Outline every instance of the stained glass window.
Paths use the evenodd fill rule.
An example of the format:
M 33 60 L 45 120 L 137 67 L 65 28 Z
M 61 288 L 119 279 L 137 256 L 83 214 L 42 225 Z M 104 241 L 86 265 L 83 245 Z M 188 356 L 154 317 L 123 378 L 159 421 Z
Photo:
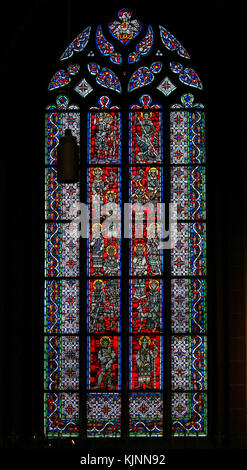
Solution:
M 143 24 L 133 11 L 123 7 L 107 24 L 84 25 L 80 33 L 59 56 L 58 64 L 48 79 L 49 104 L 45 112 L 45 154 L 44 177 L 45 188 L 44 261 L 44 435 L 49 438 L 142 438 L 197 437 L 206 436 L 208 427 L 207 386 L 207 281 L 205 111 L 203 103 L 203 84 L 190 55 L 178 39 L 161 24 Z M 58 168 L 58 150 L 61 139 L 69 128 L 79 148 L 79 182 L 60 182 Z

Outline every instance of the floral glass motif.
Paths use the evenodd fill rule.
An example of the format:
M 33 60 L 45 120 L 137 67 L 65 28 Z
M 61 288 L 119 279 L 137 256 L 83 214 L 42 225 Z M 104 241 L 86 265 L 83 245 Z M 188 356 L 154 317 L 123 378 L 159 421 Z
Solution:
M 196 72 L 191 68 L 187 68 L 187 66 L 184 70 L 183 67 L 180 63 L 171 62 L 170 65 L 171 70 L 175 73 L 179 73 L 179 80 L 185 84 L 186 85 L 197 88 L 202 90 L 203 88 L 202 82 Z
M 91 27 L 87 27 L 83 32 L 78 35 L 66 49 L 62 55 L 60 59 L 61 60 L 65 60 L 71 57 L 74 53 L 75 52 L 81 52 L 86 46 L 89 40 Z
M 206 352 L 206 339 L 201 336 L 196 336 L 173 336 L 172 341 L 172 390 L 205 390 L 207 383 L 207 375 L 205 354 Z
M 88 65 L 88 69 L 91 74 L 93 75 L 97 75 L 100 69 L 100 66 L 95 63 L 89 63 Z
M 73 76 L 79 72 L 80 66 L 78 65 L 70 65 L 67 69 L 67 71 L 61 70 L 58 71 L 52 78 L 49 84 L 48 89 L 49 91 L 65 86 L 69 84 L 71 80 L 71 75 Z
M 98 74 L 96 78 L 96 82 L 100 85 L 106 88 L 108 88 L 116 91 L 120 93 L 121 91 L 121 87 L 120 82 L 118 78 L 115 73 L 108 69 L 109 68 L 104 67 Z
M 171 146 L 170 145 L 171 161 L 172 164 L 205 164 L 205 121 L 204 112 L 196 110 L 194 111 L 180 111 L 172 111 L 171 114 L 170 124 Z
M 61 95 L 57 95 L 56 99 L 56 103 L 54 104 L 47 105 L 46 110 L 52 112 L 52 111 L 65 110 L 79 110 L 79 106 L 74 104 L 69 104 L 70 102 L 70 100 L 68 96 L 63 94 L 59 94 Z
M 204 107 L 205 106 L 201 103 L 194 103 L 194 95 L 190 93 L 186 93 L 182 95 L 180 99 L 180 103 L 175 103 L 171 105 L 171 108 L 177 109 L 182 108 L 199 108 L 203 109 Z
M 121 64 L 122 62 L 122 58 L 120 53 L 116 52 L 113 45 L 107 41 L 103 34 L 103 32 L 101 26 L 98 26 L 96 33 L 96 41 L 98 48 L 103 55 L 106 56 L 110 56 L 111 63 L 112 62 L 116 64 Z
M 55 73 L 55 74 L 52 78 L 49 84 L 48 89 L 51 90 L 53 89 L 62 87 L 67 85 L 70 81 L 71 80 L 69 75 L 66 71 L 62 70 L 59 71 Z
M 154 77 L 151 71 L 146 67 L 141 67 L 133 74 L 129 82 L 128 89 L 130 91 L 135 90 L 133 89 L 139 88 L 145 86 L 149 84 L 153 81 Z
M 70 65 L 69 65 L 67 69 L 68 73 L 71 75 L 76 75 L 79 71 L 80 69 L 80 65 L 74 64 Z
M 172 202 L 177 204 L 178 218 L 186 220 L 190 217 L 194 219 L 205 219 L 205 168 L 202 166 L 180 166 L 178 167 L 172 167 L 171 172 Z
M 206 245 L 205 241 L 206 229 L 205 223 L 195 222 L 185 223 L 179 222 L 177 229 L 177 239 L 176 244 L 171 253 L 172 267 L 172 275 L 179 276 L 199 275 L 203 277 L 206 273 Z
M 149 25 L 146 35 L 143 40 L 138 43 L 136 47 L 136 51 L 129 54 L 128 58 L 128 62 L 131 63 L 137 62 L 140 58 L 141 56 L 146 55 L 150 52 L 153 44 L 154 37 L 153 28 Z
M 181 57 L 185 58 L 190 59 L 190 57 L 188 53 L 181 44 L 172 34 L 167 31 L 167 29 L 162 26 L 159 26 L 160 30 L 160 34 L 162 42 L 166 48 L 172 51 L 176 51 Z
M 83 78 L 76 86 L 75 88 L 74 88 L 77 93 L 84 98 L 90 93 L 94 90 L 93 89 L 89 83 L 87 82 L 85 78 Z
M 139 33 L 141 29 L 141 24 L 139 20 L 131 20 L 132 14 L 130 10 L 126 9 L 123 9 L 118 12 L 118 17 L 120 21 L 115 20 L 109 23 L 109 29 L 114 38 L 118 39 L 121 43 L 125 45 L 131 40 L 135 38 Z
M 128 91 L 133 91 L 134 89 L 142 87 L 150 84 L 154 79 L 154 74 L 161 72 L 162 64 L 158 62 L 157 63 L 153 63 L 150 67 L 150 68 L 144 66 L 137 69 L 131 77 L 128 86 Z
M 206 279 L 198 279 L 176 278 L 172 279 L 171 292 L 172 290 L 171 304 L 171 314 L 172 332 L 176 333 L 198 334 L 207 332 L 207 321 L 206 317 L 207 311 L 207 298 Z
M 121 86 L 120 81 L 115 73 L 109 69 L 105 67 L 104 66 L 101 70 L 100 68 L 101 67 L 94 63 L 90 63 L 92 64 L 88 64 L 88 68 L 91 74 L 96 76 L 96 82 L 100 85 L 106 88 L 111 89 L 115 91 L 120 93 L 121 91 Z
M 176 87 L 169 78 L 170 77 L 165 77 L 162 81 L 157 87 L 158 91 L 159 90 L 166 96 L 170 95 L 176 88 Z
M 75 236 L 69 223 L 48 223 L 46 226 L 46 248 L 45 271 L 45 275 L 49 277 L 66 276 L 73 276 L 77 277 L 79 273 L 79 245 L 78 236 Z
M 58 95 L 56 99 L 56 101 L 57 107 L 63 109 L 67 109 L 69 104 L 69 98 L 65 95 Z

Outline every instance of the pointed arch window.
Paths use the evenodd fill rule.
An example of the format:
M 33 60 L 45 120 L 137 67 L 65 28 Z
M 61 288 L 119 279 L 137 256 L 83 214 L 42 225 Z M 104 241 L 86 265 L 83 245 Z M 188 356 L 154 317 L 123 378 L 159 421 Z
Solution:
M 97 438 L 207 436 L 207 313 L 206 218 L 205 121 L 202 83 L 185 48 L 163 25 L 144 25 L 129 9 L 123 9 L 107 24 L 86 26 L 61 55 L 59 64 L 48 83 L 49 103 L 45 113 L 45 217 L 44 308 L 44 435 L 51 438 Z M 66 129 L 70 130 L 79 148 L 79 181 L 59 182 L 57 165 L 59 146 Z

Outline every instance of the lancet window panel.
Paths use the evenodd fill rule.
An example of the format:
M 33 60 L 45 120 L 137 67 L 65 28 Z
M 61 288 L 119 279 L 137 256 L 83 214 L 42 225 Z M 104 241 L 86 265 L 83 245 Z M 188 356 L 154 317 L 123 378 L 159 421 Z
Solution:
M 79 331 L 80 291 L 79 287 L 80 257 L 79 240 L 70 221 L 78 215 L 78 206 L 80 199 L 80 183 L 62 184 L 58 182 L 57 173 L 58 145 L 59 147 L 60 137 L 64 135 L 66 129 L 70 129 L 75 137 L 78 144 L 80 143 L 80 114 L 73 106 L 71 110 L 66 111 L 58 104 L 64 101 L 57 97 L 57 106 L 49 106 L 45 118 L 45 218 L 44 235 L 45 249 L 44 272 L 45 279 L 44 284 L 44 414 L 44 432 L 47 437 L 79 437 L 79 410 L 80 406 L 79 387 L 79 368 L 80 346 Z
M 118 108 L 110 105 L 110 100 L 107 96 L 103 96 L 98 100 L 99 108 L 91 108 L 87 115 L 87 196 L 89 224 L 89 238 L 87 244 L 87 360 L 87 408 L 86 412 L 87 426 L 87 437 L 121 437 L 121 381 L 122 377 L 121 310 L 121 224 L 120 216 L 121 204 L 121 113 Z M 108 216 L 113 216 L 114 220 L 109 224 Z
M 200 111 L 196 110 L 178 110 L 170 112 L 170 127 L 171 201 L 177 205 L 177 215 L 178 219 L 176 244 L 171 251 L 171 374 L 172 400 L 172 432 L 174 436 L 203 436 L 207 435 L 208 420 L 207 415 L 207 257 L 206 234 L 206 184 L 205 145 L 205 118 L 204 111 Z
M 159 203 L 163 202 L 163 118 L 160 105 L 152 105 L 152 98 L 148 95 L 143 95 L 139 101 L 140 105 L 132 105 L 129 114 L 129 199 L 131 206 L 129 272 L 129 300 L 130 304 L 129 329 L 129 434 L 134 437 L 159 437 L 163 435 L 163 393 L 157 393 L 163 391 L 163 371 L 164 365 L 163 334 L 163 317 L 164 313 L 163 294 L 163 253 L 160 247 L 160 239 L 162 231 Z

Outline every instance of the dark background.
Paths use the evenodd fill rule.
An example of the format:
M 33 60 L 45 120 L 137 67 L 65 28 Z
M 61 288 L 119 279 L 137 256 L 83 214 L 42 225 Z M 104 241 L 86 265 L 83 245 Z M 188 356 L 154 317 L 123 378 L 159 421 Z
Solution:
M 244 316 L 240 321 L 240 313 L 245 313 L 244 294 L 245 245 L 244 228 L 246 221 L 246 177 L 245 150 L 246 122 L 244 115 L 246 103 L 244 85 L 246 80 L 244 71 L 246 40 L 245 32 L 246 12 L 242 2 L 204 1 L 145 3 L 135 7 L 124 4 L 120 6 L 70 0 L 70 21 L 68 21 L 68 1 L 38 1 L 32 2 L 12 2 L 2 8 L 2 85 L 1 89 L 2 117 L 1 140 L 3 144 L 1 159 L 2 223 L 3 247 L 1 313 L 2 383 L 1 387 L 2 399 L 1 445 L 4 449 L 17 448 L 30 449 L 34 447 L 32 435 L 41 433 L 42 397 L 40 370 L 41 331 L 42 273 L 43 228 L 41 217 L 43 206 L 44 109 L 48 101 L 47 86 L 53 74 L 58 70 L 60 55 L 72 39 L 90 24 L 101 24 L 115 18 L 119 8 L 128 7 L 145 23 L 161 23 L 178 38 L 191 55 L 191 61 L 205 86 L 204 99 L 207 109 L 208 207 L 208 237 L 210 277 L 209 281 L 211 326 L 210 339 L 214 356 L 210 357 L 211 363 L 211 382 L 215 392 L 212 401 L 215 418 L 210 447 L 216 449 L 246 448 L 246 375 L 236 379 L 242 386 L 242 396 L 232 393 L 232 355 L 231 336 L 233 326 L 243 335 Z M 243 365 L 246 357 L 242 348 L 237 361 L 241 360 Z M 243 411 L 238 421 L 238 407 Z M 246 347 L 244 336 L 240 346 Z

